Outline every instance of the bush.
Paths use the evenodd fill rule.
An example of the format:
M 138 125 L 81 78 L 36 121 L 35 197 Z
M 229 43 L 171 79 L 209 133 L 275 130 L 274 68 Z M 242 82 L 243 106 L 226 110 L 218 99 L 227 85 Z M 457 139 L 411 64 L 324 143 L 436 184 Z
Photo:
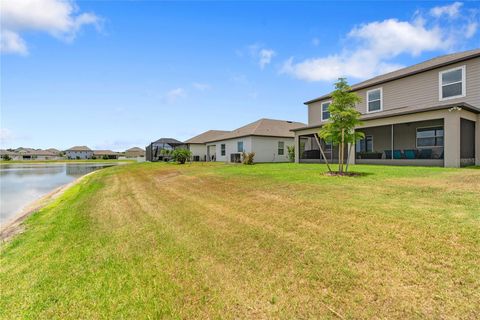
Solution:
M 103 160 L 107 160 L 110 158 L 106 155 L 103 155 L 102 158 Z
M 295 146 L 287 146 L 287 149 L 288 157 L 290 161 L 290 162 L 294 162 L 295 160 Z
M 5 161 L 9 161 L 13 159 L 7 154 L 6 154 L 2 156 L 2 159 Z
M 190 151 L 186 149 L 175 149 L 171 154 L 174 161 L 179 162 L 177 163 L 183 164 L 190 159 L 192 155 L 191 151 Z
M 242 155 L 242 163 L 248 165 L 252 165 L 253 163 L 254 158 L 255 154 L 254 152 L 250 152 L 250 153 L 243 152 Z

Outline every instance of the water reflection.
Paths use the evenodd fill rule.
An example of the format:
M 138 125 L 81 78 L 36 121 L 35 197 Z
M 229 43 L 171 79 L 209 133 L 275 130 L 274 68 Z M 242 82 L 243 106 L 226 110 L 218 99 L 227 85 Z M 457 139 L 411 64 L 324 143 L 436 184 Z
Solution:
M 6 222 L 16 213 L 33 201 L 59 187 L 72 181 L 81 176 L 96 170 L 115 165 L 116 164 L 104 164 L 98 163 L 94 164 L 82 163 L 76 163 L 74 164 L 8 164 L 0 166 L 0 224 Z

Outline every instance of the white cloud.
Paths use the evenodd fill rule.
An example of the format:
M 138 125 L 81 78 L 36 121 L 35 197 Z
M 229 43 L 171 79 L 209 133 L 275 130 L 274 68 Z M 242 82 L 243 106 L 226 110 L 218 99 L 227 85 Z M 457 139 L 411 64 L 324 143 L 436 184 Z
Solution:
M 211 85 L 210 85 L 206 83 L 200 83 L 196 82 L 192 84 L 194 88 L 200 91 L 206 91 L 210 89 L 211 89 Z
M 167 102 L 170 103 L 175 103 L 177 100 L 186 96 L 186 91 L 182 88 L 176 88 L 167 92 L 165 96 Z
M 454 2 L 454 3 L 450 5 L 433 7 L 430 11 L 430 14 L 435 17 L 440 17 L 444 15 L 449 17 L 452 18 L 458 17 L 460 13 L 460 10 L 463 5 L 463 3 L 459 2 Z
M 28 53 L 27 47 L 25 42 L 17 33 L 7 30 L 0 30 L 0 48 L 1 52 L 14 54 L 27 55 Z
M 17 138 L 15 136 L 9 129 L 5 128 L 0 128 L 0 145 L 4 146 L 5 145 L 10 143 Z
M 276 54 L 275 51 L 274 51 L 270 49 L 261 49 L 259 53 L 259 64 L 261 69 L 263 69 L 266 65 L 270 64 L 271 61 L 274 55 Z
M 69 42 L 74 40 L 78 31 L 85 25 L 92 25 L 99 28 L 101 19 L 93 13 L 78 13 L 79 9 L 73 0 L 14 0 L 10 1 L 6 0 L 0 2 L 1 38 L 2 36 L 0 51 L 7 53 L 13 53 L 26 54 L 28 50 L 26 43 L 21 37 L 21 33 L 27 31 L 33 31 L 44 32 L 62 40 Z
M 478 29 L 479 23 L 477 22 L 471 22 L 466 26 L 465 31 L 465 37 L 468 39 L 473 37 L 476 33 Z
M 306 81 L 331 81 L 341 77 L 346 77 L 358 79 L 363 79 L 398 69 L 403 67 L 393 61 L 397 56 L 404 55 L 416 56 L 429 51 L 450 51 L 467 39 L 473 37 L 478 28 L 478 22 L 476 14 L 460 19 L 444 21 L 446 19 L 428 19 L 418 12 L 412 21 L 401 21 L 397 19 L 389 19 L 382 21 L 376 21 L 356 26 L 347 34 L 344 48 L 338 53 L 320 57 L 309 58 L 296 62 L 293 57 L 285 61 L 280 71 Z M 443 6 L 441 15 L 455 16 L 454 8 L 461 9 L 461 3 L 447 10 Z
M 262 44 L 256 43 L 248 46 L 248 51 L 250 56 L 257 61 L 261 69 L 264 69 L 266 65 L 270 64 L 272 60 L 272 59 L 276 54 L 276 52 L 272 49 L 265 48 Z M 243 55 L 242 51 L 238 51 L 236 56 L 242 57 Z

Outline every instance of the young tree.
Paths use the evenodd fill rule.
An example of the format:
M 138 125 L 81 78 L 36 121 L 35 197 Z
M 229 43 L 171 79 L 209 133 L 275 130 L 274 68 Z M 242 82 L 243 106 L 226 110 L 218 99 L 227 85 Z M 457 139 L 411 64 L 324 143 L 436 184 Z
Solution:
M 343 168 L 345 144 L 348 143 L 352 145 L 359 139 L 364 138 L 364 134 L 361 132 L 355 132 L 355 127 L 361 124 L 360 118 L 361 114 L 355 107 L 357 103 L 361 101 L 361 99 L 356 93 L 351 92 L 351 88 L 348 84 L 345 78 L 339 78 L 335 85 L 335 90 L 332 94 L 332 102 L 329 107 L 330 117 L 327 123 L 320 130 L 319 134 L 321 138 L 327 141 L 331 141 L 333 145 L 339 145 L 339 173 L 343 175 Z M 351 145 L 348 152 L 349 154 L 351 151 Z M 348 170 L 348 161 L 347 166 L 346 170 Z
M 186 161 L 190 160 L 190 159 L 192 155 L 191 151 L 182 148 L 178 148 L 178 149 L 173 150 L 172 155 L 173 160 L 179 163 L 180 164 L 185 164 Z

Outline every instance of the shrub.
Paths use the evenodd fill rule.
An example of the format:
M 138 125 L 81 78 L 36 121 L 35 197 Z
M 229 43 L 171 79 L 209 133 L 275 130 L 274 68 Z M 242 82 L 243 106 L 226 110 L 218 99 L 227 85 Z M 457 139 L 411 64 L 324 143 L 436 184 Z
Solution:
M 7 154 L 6 154 L 2 156 L 2 159 L 5 161 L 9 161 L 13 159 Z
M 190 159 L 192 155 L 191 151 L 190 151 L 186 149 L 183 149 L 179 148 L 181 149 L 176 149 L 171 153 L 173 160 L 181 164 L 183 164 Z
M 106 155 L 103 155 L 102 158 L 103 160 L 107 160 L 110 158 Z
M 250 153 L 243 152 L 242 155 L 242 163 L 248 165 L 252 165 L 253 163 L 254 158 L 255 154 L 254 152 L 250 152 Z
M 287 149 L 288 157 L 290 161 L 290 162 L 294 162 L 295 160 L 295 146 L 287 146 Z

